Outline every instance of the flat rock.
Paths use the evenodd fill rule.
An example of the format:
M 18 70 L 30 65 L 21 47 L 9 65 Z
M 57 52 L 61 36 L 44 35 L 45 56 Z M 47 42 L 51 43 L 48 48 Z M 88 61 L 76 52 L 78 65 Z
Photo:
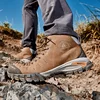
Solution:
M 45 84 L 35 85 L 27 83 L 16 82 L 16 83 L 8 85 L 2 86 L 2 88 L 0 88 L 1 92 L 0 93 L 3 98 L 3 100 L 76 100 L 72 95 L 68 94 L 64 91 L 61 89 L 60 89 L 54 85 L 50 84 L 45 83 L 47 84 Z

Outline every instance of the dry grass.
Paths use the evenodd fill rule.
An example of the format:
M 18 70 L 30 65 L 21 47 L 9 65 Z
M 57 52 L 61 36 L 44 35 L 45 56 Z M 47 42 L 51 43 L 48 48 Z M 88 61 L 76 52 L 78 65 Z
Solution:
M 91 22 L 90 22 L 86 24 L 87 23 L 79 23 L 78 28 L 77 26 L 76 32 L 78 33 L 81 38 L 81 42 L 85 42 L 95 40 L 100 40 L 100 20 L 96 20 Z
M 0 32 L 1 34 L 5 34 L 10 36 L 14 38 L 15 39 L 21 39 L 22 35 L 23 34 L 11 28 L 3 26 L 0 26 Z

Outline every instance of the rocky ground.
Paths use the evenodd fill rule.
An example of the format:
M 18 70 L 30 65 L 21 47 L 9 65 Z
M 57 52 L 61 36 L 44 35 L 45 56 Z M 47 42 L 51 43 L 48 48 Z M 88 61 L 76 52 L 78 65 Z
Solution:
M 100 40 L 95 40 L 89 41 L 86 43 L 82 43 L 82 46 L 88 57 L 93 63 L 94 64 L 91 70 L 82 73 L 78 73 L 71 75 L 58 75 L 47 80 L 43 83 L 36 83 L 38 84 L 31 83 L 27 83 L 15 82 L 12 80 L 8 79 L 8 78 L 5 71 L 7 67 L 5 63 L 6 59 L 11 55 L 16 54 L 19 52 L 20 52 L 21 47 L 20 46 L 20 40 L 16 39 L 13 38 L 13 37 L 0 33 L 0 81 L 1 79 L 0 88 L 0 96 L 5 100 L 100 100 L 100 62 Z M 40 39 L 38 40 L 37 41 L 37 45 L 41 45 L 41 39 Z M 6 66 L 5 67 L 5 69 L 3 68 L 2 67 L 2 66 Z M 37 37 L 40 38 L 42 37 Z M 42 41 L 44 41 L 43 39 Z

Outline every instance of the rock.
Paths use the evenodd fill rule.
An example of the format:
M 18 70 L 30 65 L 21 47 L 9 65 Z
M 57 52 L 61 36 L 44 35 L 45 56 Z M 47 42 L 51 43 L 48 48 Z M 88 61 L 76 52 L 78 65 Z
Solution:
M 75 88 L 71 90 L 71 93 L 76 95 L 80 95 L 78 94 L 85 92 L 85 88 L 83 87 L 78 87 L 80 88 Z
M 94 73 L 91 69 L 91 72 L 90 70 L 87 76 L 89 78 L 91 78 Z
M 7 80 L 6 78 L 7 74 L 6 76 L 6 71 L 2 66 L 0 69 L 0 82 L 6 81 Z
M 46 84 L 35 85 L 31 84 L 16 82 L 16 83 L 6 86 L 1 89 L 0 90 L 2 90 L 3 97 L 4 99 L 2 100 L 76 100 L 72 95 L 68 94 L 62 90 L 56 87 L 55 85 L 49 84 L 46 83 Z
M 2 51 L 0 51 L 0 59 L 6 58 L 7 56 L 7 58 L 10 57 L 10 54 L 8 54 Z
M 0 39 L 0 46 L 3 47 L 4 45 L 4 43 L 2 39 Z
M 2 51 L 0 51 L 0 65 L 1 65 L 7 61 L 10 57 L 10 54 L 8 54 Z
M 0 82 L 0 97 L 3 97 L 6 92 L 7 92 L 9 87 L 8 86 L 8 81 L 7 83 L 5 82 Z
M 92 95 L 93 95 L 92 99 L 95 100 L 100 100 L 100 92 L 94 91 L 93 91 Z

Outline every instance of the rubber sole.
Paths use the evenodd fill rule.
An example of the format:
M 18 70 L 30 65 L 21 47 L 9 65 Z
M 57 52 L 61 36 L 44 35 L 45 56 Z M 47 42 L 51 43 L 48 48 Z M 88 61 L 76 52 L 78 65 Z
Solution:
M 32 82 L 42 82 L 46 80 L 46 79 L 51 77 L 55 75 L 62 74 L 67 74 L 65 75 L 69 74 L 72 74 L 81 73 L 88 70 L 93 66 L 92 62 L 90 62 L 87 58 L 83 57 L 85 58 L 80 58 L 70 61 L 59 66 L 48 71 L 41 73 L 26 74 L 15 74 L 9 73 L 7 70 L 8 77 L 15 80 L 19 81 Z M 78 63 L 82 62 L 86 62 L 88 64 L 84 67 L 78 65 L 76 66 L 77 65 L 72 65 L 73 62 L 80 62 Z

